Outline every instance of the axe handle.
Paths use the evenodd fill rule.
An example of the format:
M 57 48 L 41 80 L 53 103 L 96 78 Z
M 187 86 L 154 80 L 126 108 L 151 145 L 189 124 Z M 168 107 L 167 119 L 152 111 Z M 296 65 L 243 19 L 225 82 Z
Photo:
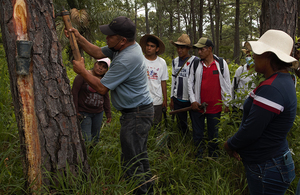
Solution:
M 173 115 L 174 114 L 181 113 L 179 112 L 184 112 L 192 110 L 192 109 L 191 105 L 190 107 L 188 107 L 176 110 L 169 112 L 169 114 Z
M 76 61 L 80 61 L 81 60 L 81 56 L 76 39 L 76 38 L 73 32 L 69 32 L 68 30 L 69 35 L 69 38 L 70 44 L 74 58 Z M 72 24 L 70 18 L 68 14 L 63 14 L 62 18 L 63 18 L 64 23 L 67 30 L 71 29 L 72 28 Z M 63 11 L 64 12 L 67 10 Z
M 192 110 L 192 106 L 188 107 L 176 110 L 170 112 L 168 113 L 172 115 L 182 112 L 184 112 Z M 206 111 L 207 103 L 205 102 L 203 102 L 199 107 L 200 109 L 204 109 L 204 114 Z

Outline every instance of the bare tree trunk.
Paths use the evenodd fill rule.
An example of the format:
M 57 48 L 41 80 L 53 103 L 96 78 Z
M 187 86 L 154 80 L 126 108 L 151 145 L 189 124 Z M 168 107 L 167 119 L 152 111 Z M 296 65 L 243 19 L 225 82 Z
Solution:
M 270 29 L 274 29 L 281 30 L 285 32 L 291 36 L 294 39 L 296 29 L 297 11 L 297 1 L 293 0 L 273 0 L 271 1 L 267 0 L 263 0 L 262 3 L 262 14 L 260 20 L 261 25 L 260 32 L 261 35 L 265 32 Z
M 193 41 L 193 44 L 197 43 L 197 37 L 196 24 L 197 26 L 196 22 L 195 9 L 196 5 L 195 7 L 195 1 L 193 0 L 191 0 L 190 5 L 191 12 L 192 28 L 192 38 L 194 39 L 190 39 Z M 195 50 L 193 50 L 193 54 L 196 55 L 197 55 L 197 51 Z
M 300 2 L 298 1 L 297 0 L 297 5 L 298 9 L 297 7 L 298 12 L 297 10 L 297 16 L 296 16 L 298 19 L 297 23 L 298 29 L 297 37 L 300 37 Z
M 220 22 L 219 24 L 220 20 L 220 11 L 219 0 L 215 0 L 215 10 L 216 14 L 215 12 L 216 20 L 215 18 L 216 22 L 216 36 L 215 49 L 215 53 L 218 57 L 219 56 L 219 52 L 220 38 L 220 24 L 219 26 Z
M 174 34 L 173 25 L 173 13 L 174 13 L 172 8 L 170 8 L 169 11 L 169 18 L 170 22 L 169 31 L 169 35 L 170 39 L 173 39 L 173 32 Z M 172 59 L 173 59 L 175 55 L 174 50 L 172 50 L 172 54 L 171 55 Z M 171 1 L 173 0 L 169 0 L 169 6 L 171 6 L 173 2 Z
M 199 34 L 199 38 L 201 38 L 203 35 L 203 8 L 204 4 L 203 0 L 200 0 L 200 11 L 199 16 L 200 14 L 199 21 L 199 31 L 198 29 Z
M 249 17 L 250 23 L 249 27 L 250 33 L 250 40 L 254 39 L 253 38 L 253 34 L 252 29 L 253 29 L 252 24 L 253 20 L 252 13 L 252 6 L 249 4 L 248 4 L 250 8 L 249 13 Z
M 197 42 L 196 27 L 196 22 L 195 11 L 195 7 L 194 3 L 195 4 L 194 0 L 191 0 L 191 13 L 192 25 L 194 26 L 192 26 L 193 42 L 195 43 Z
M 160 0 L 157 0 L 156 4 L 157 9 L 156 13 L 158 21 L 157 22 L 157 35 L 158 37 L 162 36 L 159 34 L 161 34 L 160 32 L 161 28 L 162 12 L 161 4 Z
M 239 30 L 239 26 L 240 10 L 240 0 L 236 0 L 236 10 L 235 25 L 235 29 L 234 46 L 234 53 L 233 58 L 234 56 L 235 63 L 239 64 L 240 62 L 239 53 L 240 55 L 240 46 L 239 35 L 240 37 Z
M 149 22 L 148 15 L 149 10 L 148 7 L 147 2 L 149 1 L 145 1 L 144 3 L 145 9 L 145 15 L 146 29 L 146 33 L 149 34 L 150 34 Z
M 212 5 L 211 7 L 211 3 L 210 0 L 208 2 L 209 14 L 210 18 L 211 30 L 211 34 L 213 43 L 215 44 L 215 37 L 214 28 L 215 30 L 214 26 L 213 11 L 212 13 L 213 7 Z
M 134 3 L 135 16 L 135 20 L 134 20 L 136 27 L 137 25 L 137 0 L 135 0 Z
M 16 0 L 12 1 L 4 0 L 0 0 L 1 26 L 4 46 L 7 59 L 10 78 L 10 83 L 16 118 L 18 125 L 21 146 L 21 150 L 24 155 L 23 163 L 24 167 L 24 174 L 27 178 L 27 187 L 30 187 L 32 191 L 39 190 L 42 184 L 49 185 L 50 181 L 45 174 L 45 170 L 53 173 L 57 173 L 66 171 L 66 162 L 70 165 L 70 170 L 75 176 L 78 171 L 78 165 L 82 165 L 83 171 L 88 174 L 89 170 L 84 142 L 81 136 L 79 125 L 76 116 L 76 112 L 73 101 L 69 80 L 62 62 L 61 50 L 56 33 L 55 26 L 52 1 L 46 0 L 42 2 L 38 0 Z M 16 69 L 17 66 L 16 59 L 21 57 L 19 53 L 17 55 L 17 40 L 32 41 L 33 45 L 31 55 L 29 59 L 30 65 L 28 75 L 23 75 L 17 74 Z M 53 181 L 57 175 L 53 174 Z
M 177 21 L 178 19 L 177 24 L 178 22 L 177 27 L 178 25 L 177 30 L 177 31 L 179 34 L 181 30 L 180 25 L 180 2 L 181 1 L 177 0 L 177 5 L 176 3 L 177 7 Z

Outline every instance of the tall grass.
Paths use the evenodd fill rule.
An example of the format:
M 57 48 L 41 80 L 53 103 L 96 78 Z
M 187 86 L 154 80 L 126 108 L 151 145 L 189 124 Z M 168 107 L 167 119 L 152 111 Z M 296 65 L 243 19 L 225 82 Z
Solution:
M 148 152 L 152 174 L 157 176 L 154 189 L 156 194 L 167 195 L 191 195 L 239 195 L 248 194 L 247 184 L 244 169 L 242 163 L 230 158 L 220 148 L 220 156 L 216 159 L 211 158 L 206 154 L 201 162 L 195 159 L 195 148 L 193 142 L 191 128 L 191 122 L 189 121 L 190 133 L 183 138 L 177 129 L 174 121 L 168 116 L 168 127 L 163 127 L 165 133 L 161 143 L 157 140 L 155 129 L 150 130 L 148 142 Z M 130 193 L 136 186 L 135 181 L 127 181 L 122 168 L 121 157 L 121 150 L 119 138 L 119 132 L 120 126 L 119 121 L 120 113 L 112 107 L 112 120 L 111 124 L 102 126 L 100 137 L 100 141 L 94 148 L 87 142 L 88 160 L 91 170 L 90 175 L 86 175 L 81 171 L 75 176 L 69 171 L 53 178 L 52 173 L 46 173 L 47 177 L 51 178 L 51 186 L 43 186 L 43 194 L 105 194 L 105 195 Z M 19 146 L 19 140 L 9 87 L 9 80 L 6 62 L 4 58 L 0 56 L 0 123 L 0 194 L 25 194 L 28 190 L 23 188 L 25 183 L 22 168 L 21 156 Z M 219 143 L 221 148 L 224 141 L 233 134 L 237 130 L 240 120 L 240 116 L 234 116 L 230 113 L 222 116 L 220 127 L 220 136 Z M 299 154 L 299 127 L 300 119 L 297 115 L 293 128 L 288 136 L 290 146 L 296 154 Z M 286 194 L 294 194 L 299 176 L 299 155 L 293 156 L 295 162 L 297 177 L 293 182 Z M 67 68 L 71 84 L 76 74 L 69 68 Z M 90 67 L 93 62 L 87 59 Z M 167 87 L 170 88 L 170 80 Z

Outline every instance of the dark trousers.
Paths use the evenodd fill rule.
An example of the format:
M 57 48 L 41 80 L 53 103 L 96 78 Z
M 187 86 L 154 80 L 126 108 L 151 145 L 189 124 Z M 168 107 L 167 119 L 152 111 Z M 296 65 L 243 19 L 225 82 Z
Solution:
M 199 112 L 193 111 L 191 111 L 191 115 L 193 131 L 193 137 L 195 146 L 198 148 L 197 156 L 201 158 L 204 148 L 204 143 L 203 136 L 204 138 L 205 120 L 206 117 L 207 121 L 208 138 L 209 142 L 208 145 L 209 151 L 209 155 L 212 157 L 216 149 L 217 151 L 218 145 L 217 141 L 218 135 L 218 126 L 217 126 L 219 122 L 221 114 L 221 112 L 214 114 L 203 114 Z
M 187 112 L 181 112 L 176 114 L 177 122 L 178 127 L 181 133 L 184 135 L 189 131 L 188 126 L 187 120 L 188 116 Z M 173 97 L 174 106 L 174 110 L 177 110 L 183 108 L 190 107 L 191 105 L 192 104 L 188 101 L 189 102 L 182 102 L 178 100 L 179 99 Z
M 154 105 L 154 122 L 153 124 L 156 130 L 156 136 L 157 136 L 161 133 L 161 129 L 162 113 L 162 105 Z
M 149 130 L 150 130 L 152 125 L 154 112 L 153 105 L 149 108 L 141 110 L 137 109 L 136 111 L 126 113 L 122 111 L 122 115 L 120 118 L 121 128 L 120 132 L 120 136 L 122 152 L 122 159 L 124 162 L 124 166 L 127 176 L 134 179 L 138 181 L 138 186 L 149 180 L 152 176 L 150 171 L 150 167 L 147 152 L 147 142 Z M 136 190 L 134 194 L 151 194 L 153 191 L 153 181 L 143 185 Z

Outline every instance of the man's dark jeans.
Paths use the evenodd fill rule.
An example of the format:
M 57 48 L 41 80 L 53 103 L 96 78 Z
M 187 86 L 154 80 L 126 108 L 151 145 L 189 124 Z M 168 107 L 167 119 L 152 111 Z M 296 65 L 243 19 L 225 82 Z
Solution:
M 122 151 L 122 159 L 124 162 L 126 174 L 131 178 L 137 179 L 138 185 L 140 185 L 149 180 L 152 176 L 149 163 L 147 151 L 147 144 L 148 134 L 151 128 L 154 116 L 154 112 L 153 105 L 145 109 L 138 109 L 132 112 L 122 112 L 122 116 L 120 118 L 121 128 L 120 132 L 120 136 Z M 143 185 L 136 190 L 134 194 L 151 194 L 153 191 L 153 182 L 150 182 L 144 185 Z
M 188 119 L 188 112 L 179 112 L 181 113 L 177 113 L 176 115 L 178 127 L 182 135 L 186 135 L 188 132 L 189 131 L 187 119 Z M 190 107 L 191 105 L 190 101 L 186 102 L 179 101 L 178 99 L 173 97 L 174 106 L 174 110 L 182 109 L 183 108 Z M 189 114 L 191 114 L 190 111 Z
M 214 152 L 217 150 L 218 146 L 217 140 L 218 136 L 218 126 L 217 126 L 219 122 L 221 114 L 221 112 L 214 114 L 203 114 L 199 112 L 193 111 L 191 111 L 191 115 L 193 131 L 193 137 L 195 146 L 198 147 L 197 157 L 201 158 L 204 148 L 204 140 L 203 140 L 205 125 L 205 117 L 207 120 L 208 137 L 209 141 L 208 145 L 209 151 L 209 156 L 216 156 L 218 155 Z

